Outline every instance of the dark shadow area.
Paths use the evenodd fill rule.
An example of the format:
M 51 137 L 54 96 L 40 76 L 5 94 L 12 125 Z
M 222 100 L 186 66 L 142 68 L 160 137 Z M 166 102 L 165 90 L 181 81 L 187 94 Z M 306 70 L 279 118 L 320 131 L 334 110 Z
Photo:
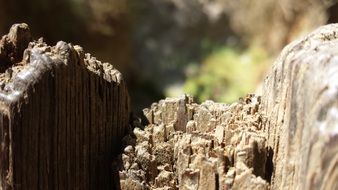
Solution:
M 338 21 L 338 3 L 334 3 L 328 10 L 328 15 L 329 15 L 328 19 L 328 23 L 337 23 Z
M 119 174 L 120 168 L 119 163 L 118 165 L 117 161 L 114 161 L 112 164 L 112 176 L 113 190 L 119 190 L 121 189 L 120 180 Z
M 215 177 L 215 184 L 216 182 L 215 186 L 216 190 L 219 190 L 220 186 L 219 181 L 219 174 L 216 174 Z
M 255 141 L 254 140 L 253 147 L 253 156 L 254 154 L 253 161 L 253 173 L 255 176 L 259 176 L 265 179 L 266 171 L 265 164 L 266 166 L 267 158 L 267 153 L 264 148 L 262 148 L 258 147 L 258 143 Z
M 270 147 L 268 147 L 267 150 L 267 157 L 265 169 L 266 171 L 265 170 L 265 175 L 264 179 L 268 181 L 270 184 L 271 182 L 271 180 L 274 170 L 273 158 L 274 152 L 272 148 Z
M 85 25 L 83 21 L 79 16 L 74 13 L 71 2 L 66 0 L 54 1 L 44 1 L 40 0 L 32 1 L 23 1 L 19 0 L 7 1 L 2 0 L 1 2 L 3 10 L 2 9 L 2 14 L 7 16 L 7 18 L 2 20 L 2 33 L 14 23 L 25 22 L 30 26 L 35 37 L 43 36 L 48 44 L 53 44 L 60 40 L 67 41 L 74 43 L 79 43 L 84 41 L 86 35 L 88 35 L 85 29 Z M 81 35 L 78 34 L 81 30 Z

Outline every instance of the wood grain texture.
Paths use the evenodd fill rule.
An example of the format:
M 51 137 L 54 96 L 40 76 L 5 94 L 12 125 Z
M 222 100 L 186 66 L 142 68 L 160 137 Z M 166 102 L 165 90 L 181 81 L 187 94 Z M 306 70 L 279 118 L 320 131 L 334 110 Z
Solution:
M 124 134 L 129 121 L 129 99 L 125 84 L 119 72 L 111 64 L 99 62 L 96 58 L 84 53 L 81 47 L 61 42 L 52 47 L 46 45 L 43 40 L 30 43 L 24 54 L 22 62 L 10 65 L 5 72 L 0 74 L 0 81 L 1 85 L 0 94 L 0 189 L 111 189 L 117 184 L 113 184 L 111 164 L 113 157 L 120 148 L 120 139 Z M 12 71 L 8 76 L 8 69 Z
M 274 165 L 274 170 L 272 178 L 271 189 L 338 189 L 338 86 L 338 25 L 334 24 L 322 27 L 302 39 L 291 44 L 285 48 L 275 63 L 273 68 L 265 81 L 262 93 L 264 113 L 269 116 L 269 121 L 265 129 L 269 145 L 273 147 L 274 153 L 273 161 Z
M 266 78 L 259 97 L 251 95 L 233 104 L 229 105 L 208 101 L 199 105 L 193 102 L 191 97 L 168 98 L 152 105 L 149 109 L 143 110 L 148 123 L 145 127 L 139 122 L 131 135 L 123 137 L 127 145 L 120 159 L 120 163 L 115 162 L 115 167 L 120 169 L 120 181 L 122 189 L 206 189 L 338 189 L 338 75 L 338 25 L 334 24 L 322 27 L 300 40 L 292 43 L 284 49 Z M 128 94 L 121 74 L 108 63 L 102 63 L 84 52 L 81 47 L 61 42 L 51 48 L 41 40 L 30 43 L 24 52 L 17 35 L 24 35 L 23 39 L 31 38 L 26 32 L 20 33 L 14 27 L 13 34 L 4 37 L 0 42 L 0 60 L 5 62 L 0 68 L 0 189 L 109 189 L 114 187 L 116 180 L 112 172 L 111 163 L 114 154 L 121 145 L 121 138 L 125 134 L 129 119 L 129 103 Z M 16 62 L 19 53 L 23 54 L 21 63 Z
M 120 157 L 120 180 L 122 189 L 243 189 L 321 189 L 326 190 L 338 188 L 338 24 L 332 24 L 320 28 L 303 38 L 288 45 L 275 62 L 271 71 L 267 76 L 257 97 L 252 95 L 230 105 L 208 101 L 199 105 L 193 102 L 191 97 L 167 98 L 154 104 L 143 112 L 149 123 L 144 126 L 137 124 L 133 132 L 128 139 L 129 143 Z

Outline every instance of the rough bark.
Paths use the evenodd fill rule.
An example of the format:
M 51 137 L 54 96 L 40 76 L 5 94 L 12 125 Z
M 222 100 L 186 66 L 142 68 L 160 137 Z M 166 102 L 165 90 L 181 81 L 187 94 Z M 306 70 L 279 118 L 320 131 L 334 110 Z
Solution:
M 18 24 L 12 27 L 9 34 L 4 36 L 0 42 L 0 62 L 1 66 L 0 83 L 0 189 L 113 189 L 111 162 L 119 147 L 121 137 L 125 135 L 126 130 L 129 120 L 129 103 L 127 90 L 120 73 L 109 63 L 102 63 L 89 54 L 85 54 L 81 47 L 62 42 L 58 42 L 55 46 L 49 46 L 41 40 L 31 42 L 28 25 Z
M 269 121 L 266 127 L 266 134 L 269 146 L 273 147 L 274 153 L 273 161 L 274 167 L 271 189 L 338 189 L 338 106 L 338 25 L 334 24 L 321 27 L 306 37 L 287 46 L 283 51 L 275 63 L 273 68 L 265 81 L 262 91 L 264 114 L 269 115 Z

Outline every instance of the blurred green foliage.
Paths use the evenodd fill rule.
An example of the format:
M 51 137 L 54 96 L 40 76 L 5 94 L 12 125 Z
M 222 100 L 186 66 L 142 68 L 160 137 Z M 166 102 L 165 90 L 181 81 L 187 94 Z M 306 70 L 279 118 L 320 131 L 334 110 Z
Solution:
M 264 74 L 264 71 L 269 61 L 269 56 L 266 50 L 257 46 L 253 46 L 245 50 L 240 50 L 233 47 L 225 46 L 214 51 L 203 61 L 199 68 L 191 69 L 197 72 L 187 73 L 188 77 L 184 85 L 184 91 L 195 96 L 201 101 L 209 99 L 228 103 L 234 101 L 249 92 L 253 92 L 257 86 L 258 83 Z M 189 67 L 195 67 L 193 64 Z

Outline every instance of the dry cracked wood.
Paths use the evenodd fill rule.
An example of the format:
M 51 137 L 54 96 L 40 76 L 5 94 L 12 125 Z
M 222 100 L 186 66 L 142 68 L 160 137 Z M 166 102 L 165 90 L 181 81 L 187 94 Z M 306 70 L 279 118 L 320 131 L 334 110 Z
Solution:
M 0 42 L 0 141 L 0 189 L 110 189 L 114 186 L 111 174 L 111 162 L 114 154 L 118 150 L 121 138 L 124 134 L 129 121 L 129 103 L 127 90 L 120 73 L 107 63 L 102 63 L 83 51 L 81 47 L 62 42 L 58 42 L 55 46 L 49 46 L 41 40 L 32 42 L 28 26 L 24 24 L 17 24 L 12 26 L 8 35 L 4 36 Z
M 285 48 L 275 63 L 271 72 L 265 80 L 264 86 L 262 90 L 262 101 L 264 109 L 264 113 L 270 117 L 266 127 L 266 134 L 268 139 L 268 143 L 273 149 L 275 153 L 273 158 L 274 168 L 271 187 L 273 189 L 338 189 L 338 71 L 338 25 L 334 24 L 321 27 L 301 40 L 294 42 Z
M 151 109 L 145 109 L 144 113 L 149 123 L 145 127 L 136 122 L 134 132 L 124 138 L 127 146 L 120 158 L 120 183 L 122 189 L 247 189 L 338 189 L 338 33 L 338 24 L 323 26 L 302 39 L 291 44 L 285 48 L 269 73 L 260 92 L 262 103 L 259 97 L 250 96 L 241 101 L 230 105 L 208 102 L 198 105 L 189 97 L 166 99 L 152 105 Z
M 235 103 L 229 105 L 208 101 L 199 105 L 194 102 L 191 97 L 169 98 L 154 104 L 143 112 L 149 122 L 145 127 L 134 121 L 137 126 L 132 133 L 125 137 L 123 142 L 128 144 L 120 158 L 120 175 L 120 185 L 122 189 L 292 189 L 338 189 L 338 163 L 338 103 L 338 25 L 329 25 L 321 28 L 304 38 L 291 44 L 284 49 L 264 83 L 261 93 L 262 98 L 251 95 Z M 5 189 L 74 189 L 102 189 L 111 187 L 113 182 L 110 178 L 110 159 L 128 122 L 128 102 L 127 93 L 120 74 L 109 64 L 101 63 L 82 51 L 81 47 L 59 42 L 55 47 L 49 47 L 40 40 L 28 44 L 31 38 L 26 25 L 14 25 L 9 35 L 3 37 L 0 43 L 0 60 L 2 64 L 0 68 L 0 142 L 0 188 Z
M 202 190 L 207 189 L 214 190 L 219 189 L 223 190 L 231 188 L 236 189 L 267 189 L 271 176 L 271 153 L 264 136 L 263 126 L 265 125 L 265 119 L 259 112 L 260 108 L 260 98 L 250 95 L 244 99 L 230 105 L 209 101 L 199 104 L 194 103 L 191 97 L 169 98 L 162 100 L 148 109 L 144 110 L 145 115 L 150 123 L 143 129 L 135 128 L 133 132 L 137 144 L 132 147 L 133 141 L 132 135 L 124 139 L 130 142 L 121 156 L 120 180 L 122 189 L 197 189 Z

